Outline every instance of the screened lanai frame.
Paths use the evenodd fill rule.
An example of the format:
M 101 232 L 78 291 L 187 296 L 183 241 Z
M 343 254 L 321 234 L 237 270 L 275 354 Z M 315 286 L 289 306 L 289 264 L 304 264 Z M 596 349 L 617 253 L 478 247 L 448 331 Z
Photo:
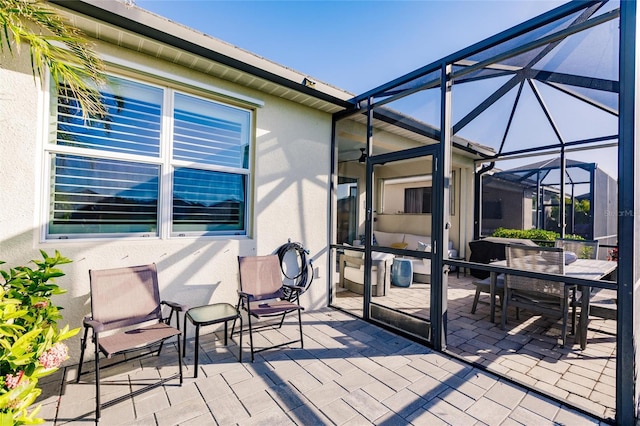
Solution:
M 638 103 L 636 98 L 637 14 L 635 2 L 573 1 L 442 59 L 434 62 L 354 98 L 354 108 L 335 115 L 335 121 L 356 113 L 367 117 L 368 135 L 366 153 L 372 156 L 373 111 L 404 97 L 428 89 L 439 89 L 441 102 L 439 120 L 429 127 L 434 127 L 440 153 L 434 183 L 444 190 L 434 193 L 434 214 L 443 213 L 449 197 L 445 183 L 449 177 L 452 142 L 461 136 L 460 132 L 515 87 L 518 98 L 526 87 L 538 102 L 556 140 L 547 140 L 532 146 L 511 147 L 508 143 L 510 129 L 516 117 L 515 108 L 506 114 L 506 126 L 501 136 L 495 139 L 494 150 L 476 150 L 478 155 L 477 170 L 482 170 L 509 156 L 560 155 L 563 169 L 569 152 L 590 149 L 614 149 L 617 173 L 619 199 L 617 208 L 619 261 L 617 277 L 619 283 L 603 282 L 597 285 L 618 290 L 618 304 L 616 378 L 616 423 L 631 424 L 637 416 L 638 390 L 635 380 L 640 358 L 635 350 L 636 332 L 640 292 L 634 290 L 640 268 L 640 257 L 634 255 L 640 243 L 634 232 L 640 225 L 634 212 L 639 211 L 634 189 L 636 185 L 636 131 L 637 125 L 634 113 Z M 609 55 L 614 72 L 605 78 L 546 69 L 536 69 L 535 64 L 573 36 L 580 36 L 606 24 L 615 31 L 612 42 L 616 49 Z M 566 138 L 540 93 L 539 84 L 549 86 L 613 119 L 615 130 L 588 137 Z M 454 120 L 452 112 L 452 89 L 455 85 L 497 77 L 509 80 L 461 117 Z M 441 303 L 438 321 L 432 322 L 433 329 L 442 331 L 434 334 L 433 345 L 438 349 L 446 349 L 444 328 L 446 319 L 446 273 L 432 278 L 432 285 Z M 442 253 L 442 242 L 448 240 L 447 218 L 443 216 L 441 221 L 435 220 L 431 237 L 441 245 L 436 251 Z M 441 270 L 444 264 L 464 266 L 465 262 L 449 260 L 435 255 L 432 260 L 433 270 Z M 581 284 L 580 280 L 547 276 L 550 280 Z M 398 126 L 410 131 L 405 122 L 398 121 Z M 601 97 L 589 96 L 587 92 L 605 94 Z M 367 228 L 367 239 L 371 236 L 370 224 Z M 592 48 L 590 57 L 595 58 L 597 54 Z M 565 186 L 563 171 L 560 186 Z M 507 269 L 492 268 L 500 273 Z M 583 66 L 594 65 L 588 60 Z M 443 133 L 437 129 L 452 129 Z M 480 143 L 469 136 L 465 138 Z
M 530 222 L 524 219 L 525 211 L 520 219 L 523 224 L 529 224 L 535 229 L 558 231 L 558 226 L 562 224 L 567 238 L 575 235 L 587 239 L 597 239 L 600 243 L 600 258 L 604 260 L 616 243 L 617 216 L 612 214 L 612 206 L 617 205 L 617 181 L 599 168 L 597 162 L 585 162 L 566 159 L 565 170 L 565 224 L 558 220 L 560 205 L 560 157 L 553 158 L 511 169 L 487 173 L 481 176 L 482 186 L 481 202 L 484 207 L 485 202 L 499 204 L 486 214 L 483 207 L 481 217 L 474 218 L 477 226 L 474 238 L 490 236 L 492 231 L 503 225 L 502 220 L 485 219 L 485 216 L 499 216 L 502 212 L 500 198 L 502 189 L 507 188 L 522 192 L 522 197 L 529 193 L 531 200 L 531 212 Z M 577 205 L 581 202 L 587 203 L 580 205 L 582 216 L 576 215 Z M 547 209 L 558 209 L 553 215 Z M 491 190 L 491 185 L 497 185 L 497 189 Z

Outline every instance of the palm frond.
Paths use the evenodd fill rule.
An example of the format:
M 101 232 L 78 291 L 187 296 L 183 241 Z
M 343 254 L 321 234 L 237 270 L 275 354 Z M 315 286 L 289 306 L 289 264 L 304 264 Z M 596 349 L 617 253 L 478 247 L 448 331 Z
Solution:
M 78 101 L 84 117 L 104 115 L 105 109 L 101 101 L 99 87 L 105 84 L 103 65 L 80 30 L 69 24 L 42 0 L 0 0 L 0 52 L 6 47 L 11 53 L 18 52 L 21 44 L 28 43 L 33 75 L 42 78 L 47 68 L 58 91 L 65 85 Z

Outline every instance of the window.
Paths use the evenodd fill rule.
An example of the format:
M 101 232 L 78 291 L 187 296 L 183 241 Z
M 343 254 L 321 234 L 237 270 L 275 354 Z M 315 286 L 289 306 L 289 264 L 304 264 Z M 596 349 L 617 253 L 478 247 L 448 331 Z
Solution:
M 251 111 L 182 93 L 169 88 L 154 86 L 117 77 L 110 77 L 108 85 L 101 91 L 108 114 L 84 121 L 77 102 L 67 90 L 51 94 L 51 139 L 47 149 L 50 167 L 50 182 L 47 238 L 70 238 L 132 236 L 246 235 L 251 117 Z
M 417 188 L 405 188 L 404 209 L 404 213 L 432 213 L 432 187 L 421 187 Z

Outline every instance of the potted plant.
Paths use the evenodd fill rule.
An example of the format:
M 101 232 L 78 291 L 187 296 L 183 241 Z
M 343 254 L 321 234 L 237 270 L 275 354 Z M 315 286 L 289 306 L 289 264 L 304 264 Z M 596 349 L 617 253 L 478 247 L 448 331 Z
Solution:
M 57 251 L 53 257 L 41 250 L 43 260 L 32 260 L 37 267 L 33 269 L 26 266 L 11 267 L 8 272 L 0 269 L 4 282 L 0 287 L 0 426 L 43 423 L 42 419 L 36 417 L 40 407 L 28 411 L 42 391 L 38 386 L 38 378 L 54 373 L 67 357 L 67 347 L 62 341 L 76 334 L 80 328 L 69 330 L 68 325 L 58 330 L 57 321 L 61 319 L 60 308 L 52 303 L 51 297 L 66 292 L 53 282 L 57 278 L 66 275 L 56 266 L 72 262 Z

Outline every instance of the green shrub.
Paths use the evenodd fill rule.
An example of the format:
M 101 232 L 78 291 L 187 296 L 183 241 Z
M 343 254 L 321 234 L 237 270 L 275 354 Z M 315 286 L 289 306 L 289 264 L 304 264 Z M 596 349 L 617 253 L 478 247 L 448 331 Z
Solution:
M 560 238 L 560 234 L 557 232 L 538 229 L 532 229 L 526 230 L 514 229 L 498 228 L 493 232 L 492 236 L 496 237 L 528 239 L 543 241 L 555 241 L 555 239 Z M 578 235 L 566 235 L 565 238 L 582 240 L 584 238 Z
M 49 257 L 46 252 L 40 250 L 44 260 L 34 262 L 38 268 L 34 269 L 24 266 L 13 267 L 8 271 L 0 270 L 4 282 L 0 287 L 0 426 L 43 423 L 43 419 L 36 418 L 40 406 L 28 413 L 29 408 L 40 394 L 41 390 L 38 386 L 38 379 L 56 371 L 63 361 L 68 358 L 67 347 L 62 341 L 78 333 L 79 328 L 70 331 L 67 325 L 59 331 L 57 321 L 61 319 L 60 308 L 52 304 L 51 297 L 66 292 L 53 283 L 54 279 L 66 275 L 55 266 L 72 262 L 56 251 L 54 257 Z

